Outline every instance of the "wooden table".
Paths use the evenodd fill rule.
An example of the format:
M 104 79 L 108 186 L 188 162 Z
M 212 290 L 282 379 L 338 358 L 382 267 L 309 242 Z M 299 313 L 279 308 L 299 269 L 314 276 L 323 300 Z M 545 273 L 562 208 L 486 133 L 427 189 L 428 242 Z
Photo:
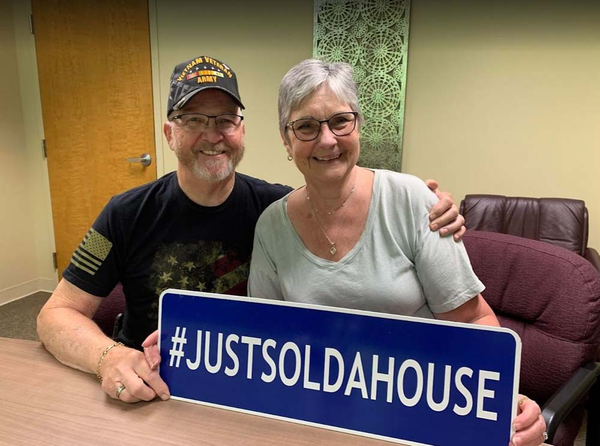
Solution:
M 126 404 L 108 397 L 102 390 L 95 376 L 71 369 L 61 364 L 38 342 L 0 338 L 0 445 L 16 446 L 21 445 L 163 445 L 260 446 L 280 445 L 291 446 L 311 445 L 342 446 L 389 446 L 393 443 L 282 421 L 178 401 L 155 401 L 148 403 Z
M 395 443 L 308 426 L 178 401 L 155 401 L 148 403 L 126 404 L 108 397 L 102 390 L 95 376 L 75 370 L 61 364 L 38 342 L 0 338 L 0 446 L 37 445 L 150 445 L 273 446 L 277 445 L 294 446 L 391 446 Z

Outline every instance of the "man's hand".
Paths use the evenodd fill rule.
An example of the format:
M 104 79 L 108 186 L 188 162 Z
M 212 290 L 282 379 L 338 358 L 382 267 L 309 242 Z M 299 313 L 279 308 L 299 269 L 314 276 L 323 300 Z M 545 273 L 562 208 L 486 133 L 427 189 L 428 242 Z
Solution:
M 511 439 L 510 446 L 538 446 L 543 443 L 548 437 L 545 435 L 546 429 L 545 419 L 541 416 L 541 409 L 537 403 L 522 395 L 519 396 L 517 415 L 513 423 L 516 432 Z
M 102 378 L 102 389 L 112 398 L 127 402 L 148 401 L 154 399 L 157 395 L 163 399 L 169 399 L 169 389 L 156 371 L 149 367 L 142 352 L 122 346 L 114 346 L 107 350 L 113 341 L 104 334 L 92 319 L 103 298 L 88 293 L 67 281 L 62 279 L 40 312 L 37 319 L 38 336 L 48 350 L 63 364 L 90 373 L 99 374 Z M 96 370 L 100 359 L 100 369 Z
M 170 395 L 168 387 L 155 368 L 151 368 L 147 362 L 142 352 L 126 347 L 115 347 L 110 350 L 103 361 L 100 370 L 100 376 L 102 376 L 102 389 L 111 397 L 127 403 L 133 403 L 141 401 L 152 401 L 157 395 L 163 400 L 169 399 Z M 119 393 L 120 386 L 125 386 Z
M 153 371 L 156 369 L 160 363 L 161 359 L 160 353 L 158 349 L 158 329 L 152 333 L 143 341 L 142 346 L 144 349 L 144 355 L 147 362 Z
M 430 219 L 430 228 L 433 232 L 439 230 L 441 236 L 446 236 L 452 234 L 455 241 L 459 241 L 467 230 L 464 224 L 465 220 L 463 216 L 459 214 L 458 207 L 454 202 L 452 196 L 448 193 L 439 190 L 437 181 L 430 179 L 425 181 L 426 185 L 435 193 L 439 201 L 430 211 L 429 215 Z

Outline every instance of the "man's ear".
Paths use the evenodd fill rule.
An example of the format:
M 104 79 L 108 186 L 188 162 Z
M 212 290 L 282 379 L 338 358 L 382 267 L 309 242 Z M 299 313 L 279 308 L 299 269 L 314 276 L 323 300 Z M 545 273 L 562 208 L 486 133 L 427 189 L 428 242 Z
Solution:
M 164 122 L 163 127 L 163 132 L 167 141 L 169 145 L 170 147 L 173 136 L 172 134 L 173 130 L 170 122 Z

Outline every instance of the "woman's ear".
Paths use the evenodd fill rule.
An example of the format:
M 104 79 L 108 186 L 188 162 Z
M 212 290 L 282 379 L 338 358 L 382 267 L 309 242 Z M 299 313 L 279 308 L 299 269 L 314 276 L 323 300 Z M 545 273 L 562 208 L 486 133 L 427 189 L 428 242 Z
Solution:
M 285 148 L 286 148 L 287 154 L 291 156 L 291 147 L 290 142 L 286 134 L 284 133 L 280 133 L 281 138 Z

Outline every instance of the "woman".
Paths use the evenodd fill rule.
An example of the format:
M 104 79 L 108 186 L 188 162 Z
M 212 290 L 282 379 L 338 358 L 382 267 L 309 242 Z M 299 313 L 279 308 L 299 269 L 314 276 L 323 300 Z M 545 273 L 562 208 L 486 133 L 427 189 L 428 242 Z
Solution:
M 249 296 L 259 297 L 498 326 L 498 319 L 480 294 L 484 287 L 474 274 L 463 246 L 429 231 L 428 209 L 438 200 L 419 179 L 399 173 L 361 168 L 356 164 L 360 153 L 359 139 L 361 119 L 356 87 L 349 64 L 331 64 L 312 59 L 302 62 L 291 69 L 282 80 L 279 96 L 279 116 L 280 132 L 289 156 L 304 176 L 306 184 L 270 206 L 261 216 L 256 229 L 249 284 Z M 544 438 L 545 424 L 537 404 L 527 399 L 521 399 L 519 414 L 514 423 L 517 431 L 511 442 L 516 446 L 541 444 Z

